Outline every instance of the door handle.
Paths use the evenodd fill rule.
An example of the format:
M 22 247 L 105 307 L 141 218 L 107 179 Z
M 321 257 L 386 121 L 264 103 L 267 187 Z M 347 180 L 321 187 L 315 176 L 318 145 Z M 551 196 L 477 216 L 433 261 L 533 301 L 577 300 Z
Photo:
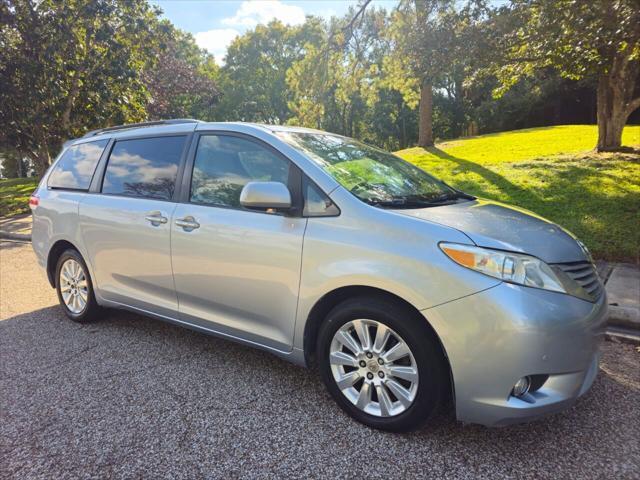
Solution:
M 183 230 L 187 231 L 187 232 L 191 231 L 200 227 L 200 224 L 196 221 L 194 217 L 190 216 L 188 216 L 181 219 L 177 219 L 175 222 L 176 225 L 183 228 Z
M 156 211 L 148 213 L 145 217 L 145 219 L 151 223 L 152 225 L 157 226 L 161 224 L 166 224 L 168 221 L 167 217 L 163 216 L 161 212 L 157 211 Z

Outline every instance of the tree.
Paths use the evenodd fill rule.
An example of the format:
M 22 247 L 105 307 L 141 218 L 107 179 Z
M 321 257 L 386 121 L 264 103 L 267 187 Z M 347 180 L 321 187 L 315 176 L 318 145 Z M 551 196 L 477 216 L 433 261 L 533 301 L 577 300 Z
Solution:
M 219 119 L 269 123 L 285 123 L 291 116 L 288 104 L 292 93 L 287 89 L 286 78 L 287 72 L 292 65 L 307 54 L 305 45 L 317 43 L 321 34 L 321 25 L 319 20 L 310 17 L 302 26 L 288 26 L 276 20 L 266 25 L 260 25 L 234 40 L 228 49 L 224 65 L 221 69 L 219 77 L 219 86 L 223 94 L 219 105 L 216 109 L 216 115 Z
M 158 50 L 158 62 L 144 74 L 144 84 L 149 93 L 147 111 L 149 119 L 186 118 L 213 119 L 212 110 L 220 95 L 214 79 L 219 75 L 219 68 L 215 63 L 213 56 L 198 47 L 192 35 L 178 30 L 165 19 L 158 26 L 157 30 L 161 40 Z
M 156 59 L 157 37 L 154 33 L 158 13 L 143 0 L 118 1 L 112 0 L 83 1 L 73 0 L 62 2 L 51 0 L 0 0 L 0 106 L 0 146 L 12 148 L 34 160 L 37 172 L 41 175 L 49 164 L 53 154 L 67 138 L 82 135 L 87 129 L 145 119 L 147 95 L 141 75 Z
M 471 59 L 474 37 L 479 31 L 478 26 L 483 19 L 486 8 L 482 0 L 470 1 L 458 7 L 456 0 L 401 0 L 392 18 L 389 35 L 393 42 L 391 55 L 385 61 L 385 72 L 388 85 L 400 90 L 409 106 L 419 105 L 419 128 L 418 145 L 424 147 L 432 146 L 434 142 L 433 127 L 434 107 L 433 103 L 434 89 L 444 90 L 454 106 L 462 113 L 462 85 L 465 77 L 467 66 Z M 464 123 L 464 115 L 457 115 L 457 123 Z
M 3 178 L 19 178 L 26 177 L 28 174 L 29 166 L 28 165 L 19 153 L 14 150 L 0 150 L 0 173 Z
M 640 106 L 640 96 L 635 96 L 640 68 L 640 6 L 637 0 L 514 0 L 511 8 L 501 10 L 495 22 L 505 30 L 504 34 L 498 36 L 497 50 L 505 53 L 498 63 L 497 74 L 503 86 L 495 92 L 500 95 L 524 77 L 528 77 L 538 70 L 551 67 L 557 70 L 563 77 L 576 80 L 588 78 L 597 79 L 597 109 L 598 139 L 596 147 L 598 151 L 620 149 L 623 128 L 629 115 Z
M 489 133 L 509 130 L 560 124 L 596 123 L 596 83 L 593 79 L 571 80 L 561 77 L 554 69 L 537 70 L 533 75 L 522 79 L 498 98 L 492 97 L 492 92 L 500 85 L 494 75 L 477 80 L 467 87 L 465 95 L 471 106 L 470 115 L 479 127 L 479 133 Z
M 367 115 L 378 100 L 378 78 L 387 45 L 380 32 L 385 28 L 386 12 L 373 10 L 362 15 L 357 23 L 352 22 L 355 10 L 351 9 L 344 18 L 333 18 L 325 28 L 321 42 L 316 45 L 306 45 L 307 55 L 293 65 L 287 78 L 288 86 L 293 94 L 293 99 L 288 104 L 294 116 L 290 121 L 302 125 L 325 129 L 350 136 L 361 136 L 367 125 Z

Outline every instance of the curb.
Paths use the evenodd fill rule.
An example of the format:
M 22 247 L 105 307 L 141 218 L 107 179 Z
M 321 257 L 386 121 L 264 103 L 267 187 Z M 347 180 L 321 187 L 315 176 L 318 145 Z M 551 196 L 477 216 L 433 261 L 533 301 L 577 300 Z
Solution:
M 631 329 L 628 329 L 612 326 L 607 328 L 605 334 L 605 339 L 614 343 L 623 343 L 635 345 L 640 345 L 640 331 Z
M 0 231 L 0 239 L 11 240 L 27 242 L 31 242 L 31 235 L 25 234 L 21 234 L 8 232 Z
M 608 323 L 611 325 L 634 330 L 640 331 L 640 310 L 636 308 L 614 305 L 609 305 L 608 310 L 609 308 Z
M 605 336 L 607 340 L 617 343 L 626 343 L 636 345 L 640 345 L 640 310 L 633 307 L 627 307 L 615 305 L 609 305 L 606 332 Z

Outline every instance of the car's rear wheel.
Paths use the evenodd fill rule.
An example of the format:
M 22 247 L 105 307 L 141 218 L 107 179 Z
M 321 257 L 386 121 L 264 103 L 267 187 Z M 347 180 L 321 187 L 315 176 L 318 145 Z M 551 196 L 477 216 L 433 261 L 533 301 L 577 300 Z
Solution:
M 60 303 L 66 315 L 72 320 L 78 322 L 87 322 L 93 320 L 99 316 L 100 312 L 100 308 L 96 301 L 91 280 L 88 271 L 87 267 L 82 257 L 76 250 L 68 249 L 62 253 L 58 260 L 56 270 L 56 289 Z
M 317 345 L 317 356 L 322 377 L 329 391 L 340 406 L 355 419 L 374 428 L 393 431 L 405 431 L 417 429 L 425 423 L 445 398 L 447 385 L 447 367 L 438 341 L 425 323 L 415 312 L 396 302 L 369 298 L 358 298 L 343 302 L 330 312 L 320 330 Z

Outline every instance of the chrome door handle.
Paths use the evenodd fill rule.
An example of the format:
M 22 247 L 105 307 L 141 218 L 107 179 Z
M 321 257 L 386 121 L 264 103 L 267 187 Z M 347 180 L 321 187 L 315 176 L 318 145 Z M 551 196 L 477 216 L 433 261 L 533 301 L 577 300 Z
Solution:
M 157 226 L 161 224 L 166 224 L 168 221 L 167 217 L 163 216 L 161 212 L 157 211 L 153 212 L 151 212 L 145 216 L 145 219 L 151 223 L 152 225 Z
M 181 219 L 177 219 L 175 222 L 176 225 L 183 228 L 186 231 L 191 231 L 200 227 L 200 224 L 196 221 L 194 217 L 190 216 L 188 216 Z

